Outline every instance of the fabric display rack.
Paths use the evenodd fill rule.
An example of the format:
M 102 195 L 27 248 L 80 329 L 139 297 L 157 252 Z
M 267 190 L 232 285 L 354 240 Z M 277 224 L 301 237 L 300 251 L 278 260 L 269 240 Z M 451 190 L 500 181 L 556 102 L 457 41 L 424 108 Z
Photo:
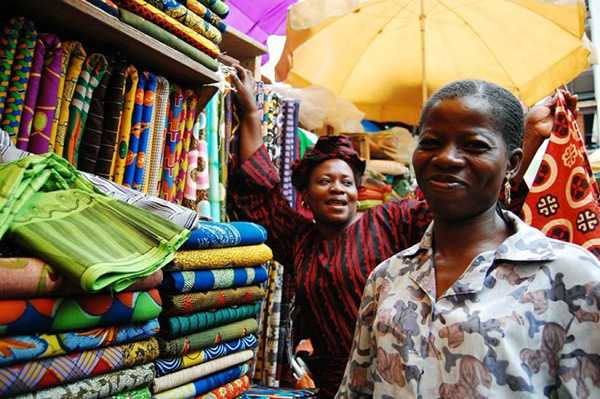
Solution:
M 240 222 L 227 223 L 226 200 L 228 165 L 237 148 L 235 107 L 224 64 L 237 62 L 257 73 L 265 47 L 226 25 L 227 5 L 219 0 L 19 0 L 1 4 L 0 69 L 0 264 L 4 276 L 0 282 L 0 346 L 0 398 L 165 398 L 312 397 L 316 392 L 251 386 L 254 381 L 277 387 L 284 349 L 275 309 L 283 309 L 283 272 L 264 243 L 267 235 L 262 226 Z M 265 143 L 280 172 L 291 205 L 297 200 L 291 185 L 291 163 L 300 156 L 297 134 L 299 102 L 279 97 L 259 84 L 257 100 L 261 105 Z

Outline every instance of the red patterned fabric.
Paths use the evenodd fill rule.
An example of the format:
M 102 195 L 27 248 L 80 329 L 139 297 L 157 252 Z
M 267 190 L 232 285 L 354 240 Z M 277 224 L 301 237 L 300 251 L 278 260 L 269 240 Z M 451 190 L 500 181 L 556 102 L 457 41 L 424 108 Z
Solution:
M 598 187 L 592 172 L 582 138 L 574 117 L 567 105 L 562 91 L 559 91 L 554 124 L 549 144 L 528 196 L 523 207 L 523 219 L 529 224 L 541 230 L 549 237 L 579 244 L 600 258 L 600 236 L 598 198 Z

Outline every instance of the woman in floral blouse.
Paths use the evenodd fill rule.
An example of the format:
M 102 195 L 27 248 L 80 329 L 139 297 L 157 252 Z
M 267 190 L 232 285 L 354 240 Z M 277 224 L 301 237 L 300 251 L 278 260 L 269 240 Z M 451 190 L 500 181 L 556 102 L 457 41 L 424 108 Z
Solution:
M 496 205 L 499 190 L 510 190 L 508 182 L 518 170 L 522 155 L 523 116 L 519 102 L 510 92 L 490 83 L 479 81 L 458 81 L 445 86 L 429 100 L 422 112 L 418 145 L 412 158 L 416 177 L 433 214 L 433 221 L 420 243 L 399 253 L 375 268 L 367 281 L 360 308 L 351 353 L 337 398 L 443 398 L 447 399 L 520 398 L 600 398 L 600 265 L 596 257 L 579 246 L 551 239 Z

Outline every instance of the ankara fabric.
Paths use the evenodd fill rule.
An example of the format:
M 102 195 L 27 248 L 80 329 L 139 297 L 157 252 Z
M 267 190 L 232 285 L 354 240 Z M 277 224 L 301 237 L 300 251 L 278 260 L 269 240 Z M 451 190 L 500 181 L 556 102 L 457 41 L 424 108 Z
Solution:
M 31 251 L 37 256 L 50 263 L 71 279 L 79 282 L 86 291 L 93 292 L 108 287 L 120 291 L 139 279 L 155 272 L 171 260 L 176 249 L 187 239 L 188 231 L 157 216 L 99 193 L 71 165 L 53 154 L 25 157 L 0 166 L 0 237 L 5 236 Z M 113 227 L 109 230 L 105 229 L 102 221 Z M 61 239 L 69 231 L 70 240 Z

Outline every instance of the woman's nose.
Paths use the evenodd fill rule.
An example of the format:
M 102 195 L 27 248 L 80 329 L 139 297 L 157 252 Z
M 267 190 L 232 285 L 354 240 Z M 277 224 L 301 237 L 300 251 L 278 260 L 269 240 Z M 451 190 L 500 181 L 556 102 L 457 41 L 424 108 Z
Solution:
M 447 145 L 440 149 L 438 153 L 432 158 L 432 162 L 440 166 L 452 166 L 461 165 L 464 161 L 461 155 L 459 150 L 456 146 L 452 145 Z

